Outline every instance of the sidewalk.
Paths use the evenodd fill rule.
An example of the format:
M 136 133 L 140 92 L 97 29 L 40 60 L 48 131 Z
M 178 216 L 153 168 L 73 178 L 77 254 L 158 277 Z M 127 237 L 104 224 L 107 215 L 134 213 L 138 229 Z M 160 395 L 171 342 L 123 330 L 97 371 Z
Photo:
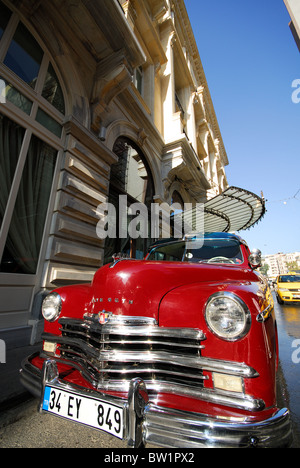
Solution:
M 41 349 L 42 343 L 31 346 L 29 344 L 28 346 L 12 349 L 8 349 L 6 357 L 6 363 L 0 363 L 0 408 L 4 404 L 10 400 L 17 399 L 24 394 L 28 393 L 25 389 L 20 383 L 19 372 L 21 365 L 22 360 L 26 357 Z

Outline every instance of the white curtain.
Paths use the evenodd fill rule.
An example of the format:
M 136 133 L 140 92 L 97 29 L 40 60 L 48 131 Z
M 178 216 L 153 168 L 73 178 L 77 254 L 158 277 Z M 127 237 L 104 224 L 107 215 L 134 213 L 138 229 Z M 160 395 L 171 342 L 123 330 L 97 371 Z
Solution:
M 37 266 L 47 213 L 55 166 L 57 153 L 54 149 L 36 137 L 32 136 L 25 164 L 11 221 L 4 254 L 1 266 L 1 271 L 7 271 L 19 273 L 35 274 Z M 17 152 L 16 143 L 9 134 L 8 130 L 4 131 L 1 135 L 5 142 L 0 144 L 4 151 L 1 155 L 1 214 L 6 205 L 6 196 L 9 191 L 9 180 L 12 170 L 11 165 L 11 161 L 15 159 L 15 153 Z M 2 196 L 2 181 L 6 178 L 8 182 Z

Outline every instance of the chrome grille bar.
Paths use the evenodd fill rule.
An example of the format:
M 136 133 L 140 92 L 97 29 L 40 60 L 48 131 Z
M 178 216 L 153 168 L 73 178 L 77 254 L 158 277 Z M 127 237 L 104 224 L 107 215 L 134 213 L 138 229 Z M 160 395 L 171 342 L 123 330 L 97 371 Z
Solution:
M 61 359 L 72 360 L 89 372 L 93 382 L 109 382 L 123 380 L 128 381 L 135 375 L 141 376 L 148 382 L 164 382 L 178 384 L 194 384 L 203 386 L 203 373 L 201 365 L 194 364 L 200 358 L 205 336 L 201 330 L 189 328 L 175 328 L 159 327 L 154 319 L 145 317 L 110 316 L 108 323 L 99 324 L 99 316 L 92 314 L 85 314 L 83 321 L 75 319 L 61 318 L 60 322 L 62 335 L 57 341 L 60 345 Z
M 61 318 L 59 322 L 63 325 L 69 326 L 71 330 L 75 328 L 84 333 L 84 331 L 88 329 L 92 331 L 95 330 L 99 332 L 99 326 L 101 326 L 101 332 L 106 335 L 111 335 L 136 336 L 148 337 L 163 336 L 172 338 L 198 340 L 205 340 L 206 338 L 203 332 L 199 329 L 187 328 L 174 328 L 158 327 L 155 319 L 143 320 L 139 317 L 131 316 L 116 316 L 107 323 L 100 325 L 98 319 L 97 320 L 98 315 L 92 314 L 84 314 L 84 321 L 76 319 L 71 319 Z

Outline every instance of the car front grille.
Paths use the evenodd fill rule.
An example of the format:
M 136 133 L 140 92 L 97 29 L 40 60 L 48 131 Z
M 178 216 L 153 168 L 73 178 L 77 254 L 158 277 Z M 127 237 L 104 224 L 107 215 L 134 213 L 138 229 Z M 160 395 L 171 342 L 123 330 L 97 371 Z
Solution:
M 167 383 L 203 386 L 203 374 L 201 366 L 195 366 L 195 362 L 201 355 L 202 342 L 205 338 L 204 334 L 198 329 L 166 328 L 158 327 L 154 319 L 143 317 L 111 316 L 108 322 L 102 325 L 99 322 L 98 315 L 86 314 L 83 321 L 64 318 L 60 319 L 62 338 L 60 345 L 61 356 L 66 359 L 75 361 L 88 371 L 94 384 L 103 387 L 107 383 L 111 387 L 113 382 L 128 381 L 138 376 L 149 384 Z
M 124 316 L 109 315 L 107 323 L 101 324 L 99 320 L 101 314 L 85 314 L 83 320 L 68 318 L 59 319 L 61 336 L 46 334 L 42 335 L 44 340 L 57 343 L 60 353 L 59 361 L 76 369 L 99 391 L 128 393 L 130 381 L 134 378 L 141 378 L 145 383 L 149 394 L 150 400 L 154 400 L 159 393 L 182 396 L 253 411 L 264 409 L 264 402 L 243 393 L 225 392 L 217 389 L 205 388 L 204 381 L 209 378 L 206 371 L 238 376 L 242 378 L 254 378 L 258 376 L 257 371 L 243 363 L 213 359 L 201 355 L 206 337 L 202 330 L 191 328 L 174 328 L 160 327 L 154 319 L 146 317 Z

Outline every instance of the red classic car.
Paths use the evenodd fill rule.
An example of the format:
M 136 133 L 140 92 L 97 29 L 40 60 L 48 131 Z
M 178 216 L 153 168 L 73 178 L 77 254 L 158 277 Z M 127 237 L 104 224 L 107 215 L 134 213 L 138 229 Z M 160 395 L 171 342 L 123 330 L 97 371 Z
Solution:
M 90 285 L 79 285 L 63 287 L 52 292 L 43 300 L 42 311 L 45 321 L 42 353 L 31 356 L 22 363 L 21 379 L 25 387 L 40 399 L 40 412 L 47 412 L 100 429 L 128 442 L 128 447 L 142 447 L 149 443 L 163 447 L 287 447 L 291 445 L 292 433 L 289 412 L 276 406 L 276 375 L 278 363 L 278 345 L 273 300 L 266 281 L 255 270 L 260 264 L 259 250 L 251 254 L 245 242 L 235 234 L 215 233 L 184 240 L 166 240 L 153 245 L 144 260 L 115 258 L 113 262 L 99 269 Z

